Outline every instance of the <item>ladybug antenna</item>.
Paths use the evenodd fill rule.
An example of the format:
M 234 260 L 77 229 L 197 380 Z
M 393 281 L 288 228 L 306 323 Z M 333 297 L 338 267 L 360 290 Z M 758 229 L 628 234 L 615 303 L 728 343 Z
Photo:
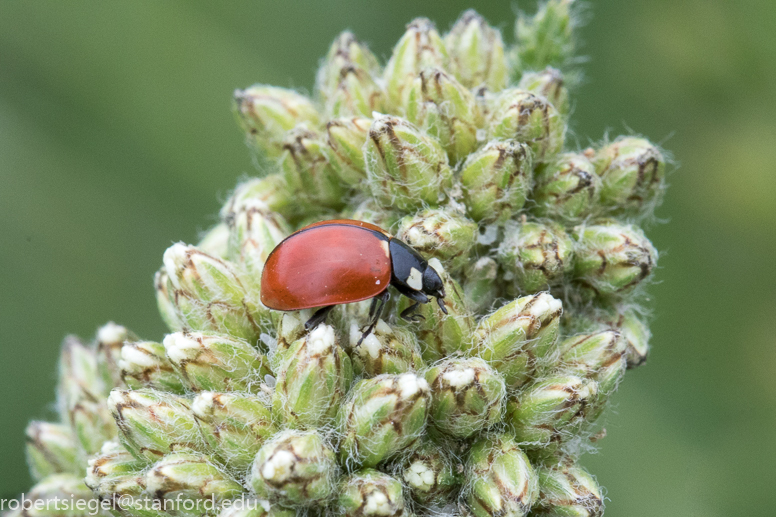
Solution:
M 445 305 L 444 298 L 444 293 L 442 293 L 442 296 L 438 296 L 436 299 L 439 306 L 443 313 L 447 316 L 448 312 Z

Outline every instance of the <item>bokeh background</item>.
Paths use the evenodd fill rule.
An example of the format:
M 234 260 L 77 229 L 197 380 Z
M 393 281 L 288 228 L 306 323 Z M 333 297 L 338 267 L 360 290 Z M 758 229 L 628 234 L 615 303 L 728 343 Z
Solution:
M 30 418 L 51 417 L 58 346 L 65 332 L 91 337 L 98 325 L 113 319 L 149 339 L 161 339 L 164 327 L 156 312 L 151 281 L 165 248 L 176 240 L 191 242 L 214 221 L 219 205 L 238 179 L 255 171 L 229 109 L 232 89 L 261 82 L 310 90 L 318 61 L 340 29 L 351 28 L 385 59 L 411 17 L 425 14 L 446 30 L 466 7 L 475 7 L 511 41 L 515 8 L 533 11 L 534 2 L 453 0 L 364 2 L 360 0 L 227 2 L 187 1 L 77 2 L 2 0 L 0 10 L 0 496 L 9 497 L 30 487 L 23 456 L 23 429 Z M 629 373 L 616 397 L 600 452 L 582 460 L 608 490 L 608 516 L 772 516 L 776 501 L 776 97 L 776 8 L 771 0 L 641 0 L 593 0 L 588 3 L 589 22 L 581 31 L 588 62 L 585 83 L 575 92 L 574 137 L 581 144 L 632 130 L 663 144 L 681 166 L 670 178 L 671 187 L 659 214 L 666 222 L 648 233 L 662 253 L 653 293 L 653 352 L 647 366 Z

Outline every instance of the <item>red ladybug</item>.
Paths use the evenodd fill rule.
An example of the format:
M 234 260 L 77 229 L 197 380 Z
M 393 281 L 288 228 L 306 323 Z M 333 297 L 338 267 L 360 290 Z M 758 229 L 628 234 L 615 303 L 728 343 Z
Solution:
M 319 308 L 306 323 L 307 330 L 322 322 L 335 305 L 357 302 L 372 298 L 373 302 L 370 311 L 371 323 L 364 336 L 373 330 L 389 297 L 388 288 L 390 284 L 415 303 L 401 313 L 402 318 L 411 320 L 418 304 L 430 302 L 429 296 L 435 297 L 441 310 L 446 314 L 443 283 L 439 275 L 422 256 L 409 246 L 375 225 L 355 220 L 340 219 L 318 222 L 301 229 L 286 238 L 271 252 L 264 266 L 261 281 L 261 301 L 267 308 L 284 311 L 292 311 L 311 308 Z

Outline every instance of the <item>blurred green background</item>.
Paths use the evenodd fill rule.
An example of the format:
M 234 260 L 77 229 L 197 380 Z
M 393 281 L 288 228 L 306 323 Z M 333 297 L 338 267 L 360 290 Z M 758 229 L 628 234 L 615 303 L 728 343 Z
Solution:
M 219 205 L 239 178 L 252 173 L 253 165 L 229 110 L 231 91 L 258 81 L 310 90 L 318 60 L 340 29 L 351 28 L 385 58 L 412 16 L 426 15 L 445 31 L 466 7 L 475 7 L 512 40 L 513 1 L 266 1 L 218 3 L 199 1 L 70 2 L 5 0 L 0 5 L 0 415 L 3 437 L 0 441 L 0 496 L 11 496 L 30 487 L 23 456 L 23 429 L 30 418 L 51 417 L 58 346 L 65 332 L 90 338 L 98 325 L 113 319 L 154 340 L 164 333 L 153 299 L 152 278 L 166 246 L 177 240 L 191 242 L 214 221 Z M 582 29 L 587 79 L 575 94 L 574 135 L 580 145 L 631 129 L 665 145 L 681 164 L 658 216 L 669 222 L 648 231 L 662 254 L 654 294 L 653 352 L 647 367 L 629 373 L 617 396 L 599 452 L 582 460 L 608 490 L 608 516 L 772 515 L 776 502 L 776 60 L 776 10 L 772 0 L 641 0 L 593 0 L 588 3 L 589 23 Z M 532 12 L 532 1 L 518 6 Z

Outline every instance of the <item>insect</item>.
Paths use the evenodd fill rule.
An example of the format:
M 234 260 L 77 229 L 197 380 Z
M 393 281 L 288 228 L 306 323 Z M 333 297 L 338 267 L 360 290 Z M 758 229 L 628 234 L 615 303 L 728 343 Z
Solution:
M 357 220 L 339 219 L 314 223 L 297 231 L 279 243 L 266 260 L 261 279 L 261 302 L 270 309 L 289 311 L 318 308 L 304 326 L 308 330 L 325 321 L 328 314 L 336 305 L 372 299 L 369 315 L 370 323 L 361 340 L 371 333 L 378 321 L 389 298 L 388 286 L 393 286 L 398 292 L 415 302 L 399 316 L 412 321 L 423 316 L 414 314 L 419 304 L 429 303 L 431 296 L 435 297 L 441 310 L 447 314 L 444 302 L 445 293 L 442 280 L 439 275 L 417 251 L 377 226 Z

